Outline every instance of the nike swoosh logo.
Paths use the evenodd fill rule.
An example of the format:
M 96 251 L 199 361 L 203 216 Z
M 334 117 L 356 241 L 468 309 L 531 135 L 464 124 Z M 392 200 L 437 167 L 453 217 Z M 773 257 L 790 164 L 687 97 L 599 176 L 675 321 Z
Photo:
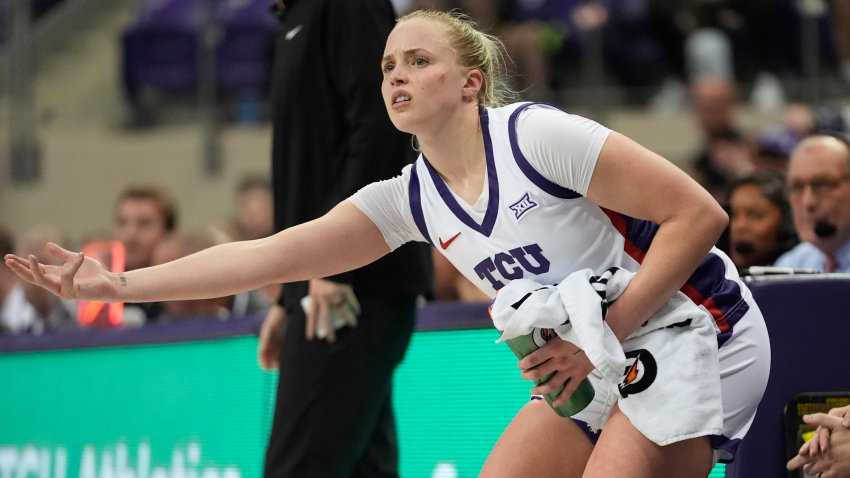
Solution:
M 296 36 L 301 30 L 302 29 L 302 25 L 298 25 L 290 30 L 285 34 L 285 40 L 289 41 L 290 40 Z
M 459 232 L 453 236 L 446 241 L 444 242 L 443 240 L 438 237 L 439 242 L 442 249 L 445 250 L 458 238 L 461 233 L 462 232 Z

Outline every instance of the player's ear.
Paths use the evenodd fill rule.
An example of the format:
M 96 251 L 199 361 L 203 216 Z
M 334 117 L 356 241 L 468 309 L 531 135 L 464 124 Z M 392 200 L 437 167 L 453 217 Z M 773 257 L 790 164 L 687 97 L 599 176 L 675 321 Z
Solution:
M 465 81 L 462 92 L 463 99 L 474 99 L 478 97 L 479 92 L 483 86 L 484 82 L 484 77 L 482 72 L 477 69 L 470 69 L 466 74 Z

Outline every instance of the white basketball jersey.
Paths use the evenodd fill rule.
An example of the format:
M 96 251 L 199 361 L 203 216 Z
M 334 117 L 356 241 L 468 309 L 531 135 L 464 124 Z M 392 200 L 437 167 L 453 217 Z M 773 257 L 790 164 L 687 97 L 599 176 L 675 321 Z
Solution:
M 485 143 L 487 178 L 480 211 L 465 203 L 452 192 L 423 155 L 396 180 L 406 180 L 408 211 L 404 211 L 418 231 L 410 231 L 409 237 L 430 242 L 467 278 L 492 297 L 498 289 L 514 279 L 526 278 L 547 284 L 557 283 L 574 271 L 589 268 L 600 274 L 614 265 L 636 271 L 658 228 L 656 224 L 604 209 L 577 193 L 544 177 L 525 158 L 517 140 L 516 119 L 531 102 L 492 109 L 481 107 L 481 125 Z M 727 263 L 721 251 L 713 250 L 703 261 L 682 291 L 698 304 L 705 306 L 714 317 L 722 334 L 731 332 L 731 326 L 747 309 L 739 283 L 726 277 Z M 386 229 L 355 194 L 355 203 L 369 215 L 387 237 Z

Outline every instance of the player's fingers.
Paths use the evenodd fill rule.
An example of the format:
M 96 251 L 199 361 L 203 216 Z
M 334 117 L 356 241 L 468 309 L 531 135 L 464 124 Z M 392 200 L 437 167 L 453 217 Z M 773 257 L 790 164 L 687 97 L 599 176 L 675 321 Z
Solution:
M 552 350 L 546 347 L 542 347 L 529 354 L 518 362 L 518 366 L 520 369 L 525 371 L 530 370 L 549 360 L 552 356 Z
M 545 395 L 556 391 L 562 387 L 570 378 L 568 374 L 562 371 L 558 371 L 548 376 L 543 377 L 531 390 L 531 394 L 538 395 Z
M 555 400 L 553 400 L 552 404 L 554 407 L 558 407 L 564 404 L 571 399 L 576 390 L 578 385 L 580 382 L 577 380 L 570 378 L 564 383 L 564 387 Z
M 31 283 L 36 284 L 35 280 L 29 268 L 29 262 L 17 256 L 7 255 L 5 258 L 5 264 L 21 278 Z
M 45 288 L 58 296 L 60 293 L 57 286 L 51 283 L 45 274 L 40 264 L 34 255 L 29 255 L 29 268 L 30 272 L 34 278 L 34 283 Z
M 45 250 L 50 256 L 60 260 L 64 262 L 68 262 L 72 260 L 77 254 L 77 253 L 69 251 L 54 243 L 50 242 L 45 245 Z
M 14 254 L 5 254 L 4 259 L 7 263 L 12 262 L 17 263 L 29 268 L 29 260 L 26 258 L 18 256 Z
M 558 366 L 555 361 L 549 360 L 538 365 L 530 369 L 525 370 L 521 373 L 522 379 L 529 380 L 539 381 L 550 375 L 559 371 Z
M 85 259 L 85 255 L 81 252 L 76 254 L 73 258 L 62 267 L 62 271 L 60 275 L 60 291 L 65 298 L 71 298 L 75 296 L 74 283 L 74 279 Z

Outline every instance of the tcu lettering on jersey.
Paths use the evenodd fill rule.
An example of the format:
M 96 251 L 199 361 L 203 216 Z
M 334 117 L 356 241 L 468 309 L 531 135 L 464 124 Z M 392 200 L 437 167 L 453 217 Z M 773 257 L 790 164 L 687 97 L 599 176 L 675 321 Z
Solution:
M 498 253 L 492 257 L 487 257 L 476 265 L 474 269 L 479 278 L 488 280 L 495 290 L 502 288 L 505 284 L 501 279 L 509 281 L 516 279 L 523 278 L 526 272 L 535 275 L 543 274 L 549 271 L 550 262 L 543 254 L 542 249 L 537 243 L 522 247 L 518 247 L 505 252 Z

